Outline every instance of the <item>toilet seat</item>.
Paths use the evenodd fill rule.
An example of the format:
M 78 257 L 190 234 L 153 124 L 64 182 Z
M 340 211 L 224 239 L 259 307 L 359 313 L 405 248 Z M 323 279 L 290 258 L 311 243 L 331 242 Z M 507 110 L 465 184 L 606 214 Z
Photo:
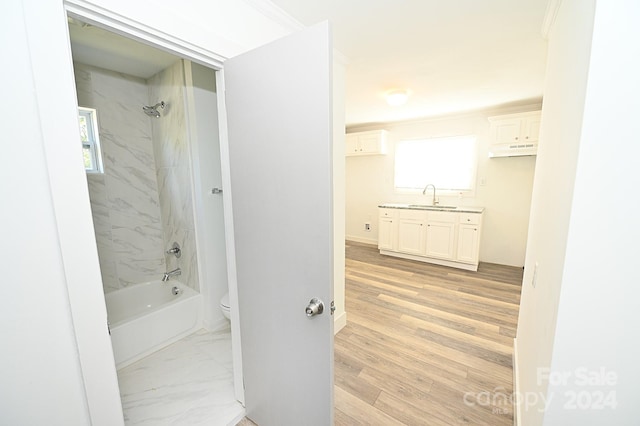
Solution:
M 222 307 L 228 310 L 229 309 L 230 309 L 229 297 L 229 293 L 225 293 L 220 302 L 221 307 Z

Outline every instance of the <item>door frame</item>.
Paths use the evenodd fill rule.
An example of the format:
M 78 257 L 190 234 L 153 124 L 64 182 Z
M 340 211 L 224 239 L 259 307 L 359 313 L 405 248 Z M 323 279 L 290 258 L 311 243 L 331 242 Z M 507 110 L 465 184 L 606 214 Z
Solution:
M 45 8 L 37 1 L 25 1 L 25 24 L 31 43 L 33 78 L 38 90 L 38 102 L 42 120 L 42 136 L 50 182 L 52 203 L 54 207 L 60 242 L 61 260 L 66 275 L 70 309 L 78 350 L 78 361 L 84 384 L 88 414 L 93 425 L 106 425 L 123 424 L 122 409 L 110 339 L 106 331 L 106 311 L 98 261 L 88 191 L 82 180 L 84 172 L 76 160 L 73 147 L 66 148 L 60 142 L 77 136 L 77 102 L 74 97 L 76 88 L 73 82 L 73 66 L 66 16 L 74 17 L 129 38 L 142 42 L 213 69 L 222 81 L 218 95 L 221 146 L 228 146 L 224 109 L 222 67 L 225 57 L 150 27 L 141 22 L 116 14 L 83 0 L 64 0 L 60 3 L 50 2 Z M 228 155 L 221 157 L 222 165 L 228 264 L 234 266 L 228 270 L 231 301 L 237 300 L 237 289 L 235 281 L 235 257 L 229 242 L 233 240 L 232 223 L 227 221 L 227 214 L 230 209 L 230 194 L 225 176 L 229 176 Z M 234 375 L 234 386 L 237 399 L 244 404 L 239 335 L 239 319 L 237 309 L 234 316 L 236 338 L 233 343 Z M 29 28 L 39 28 L 51 30 L 53 40 L 39 41 L 37 34 L 29 35 Z M 66 53 L 58 58 L 54 64 L 43 62 L 52 43 L 56 43 L 56 53 Z M 61 83 L 51 84 L 52 78 Z

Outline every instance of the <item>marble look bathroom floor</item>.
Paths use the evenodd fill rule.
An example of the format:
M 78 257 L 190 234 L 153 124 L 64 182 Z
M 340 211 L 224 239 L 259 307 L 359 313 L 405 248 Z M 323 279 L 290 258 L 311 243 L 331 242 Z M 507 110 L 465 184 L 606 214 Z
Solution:
M 201 330 L 119 371 L 118 378 L 126 425 L 196 425 L 219 426 L 234 425 L 244 416 L 244 410 L 234 397 L 230 330 L 226 329 L 216 332 Z

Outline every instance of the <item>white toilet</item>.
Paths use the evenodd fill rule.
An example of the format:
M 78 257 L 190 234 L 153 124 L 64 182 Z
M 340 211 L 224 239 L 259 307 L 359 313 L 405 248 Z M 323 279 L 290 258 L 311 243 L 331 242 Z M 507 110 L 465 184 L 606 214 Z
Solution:
M 222 298 L 220 302 L 220 307 L 224 316 L 229 320 L 230 320 L 230 309 L 229 296 L 228 291 Z

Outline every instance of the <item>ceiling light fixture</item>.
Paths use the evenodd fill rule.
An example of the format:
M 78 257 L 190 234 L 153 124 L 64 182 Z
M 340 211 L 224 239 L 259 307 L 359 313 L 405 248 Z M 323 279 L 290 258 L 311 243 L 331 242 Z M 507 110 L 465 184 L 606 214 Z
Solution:
M 387 93 L 386 98 L 387 103 L 391 106 L 400 106 L 406 103 L 408 99 L 409 95 L 406 90 L 395 90 Z

